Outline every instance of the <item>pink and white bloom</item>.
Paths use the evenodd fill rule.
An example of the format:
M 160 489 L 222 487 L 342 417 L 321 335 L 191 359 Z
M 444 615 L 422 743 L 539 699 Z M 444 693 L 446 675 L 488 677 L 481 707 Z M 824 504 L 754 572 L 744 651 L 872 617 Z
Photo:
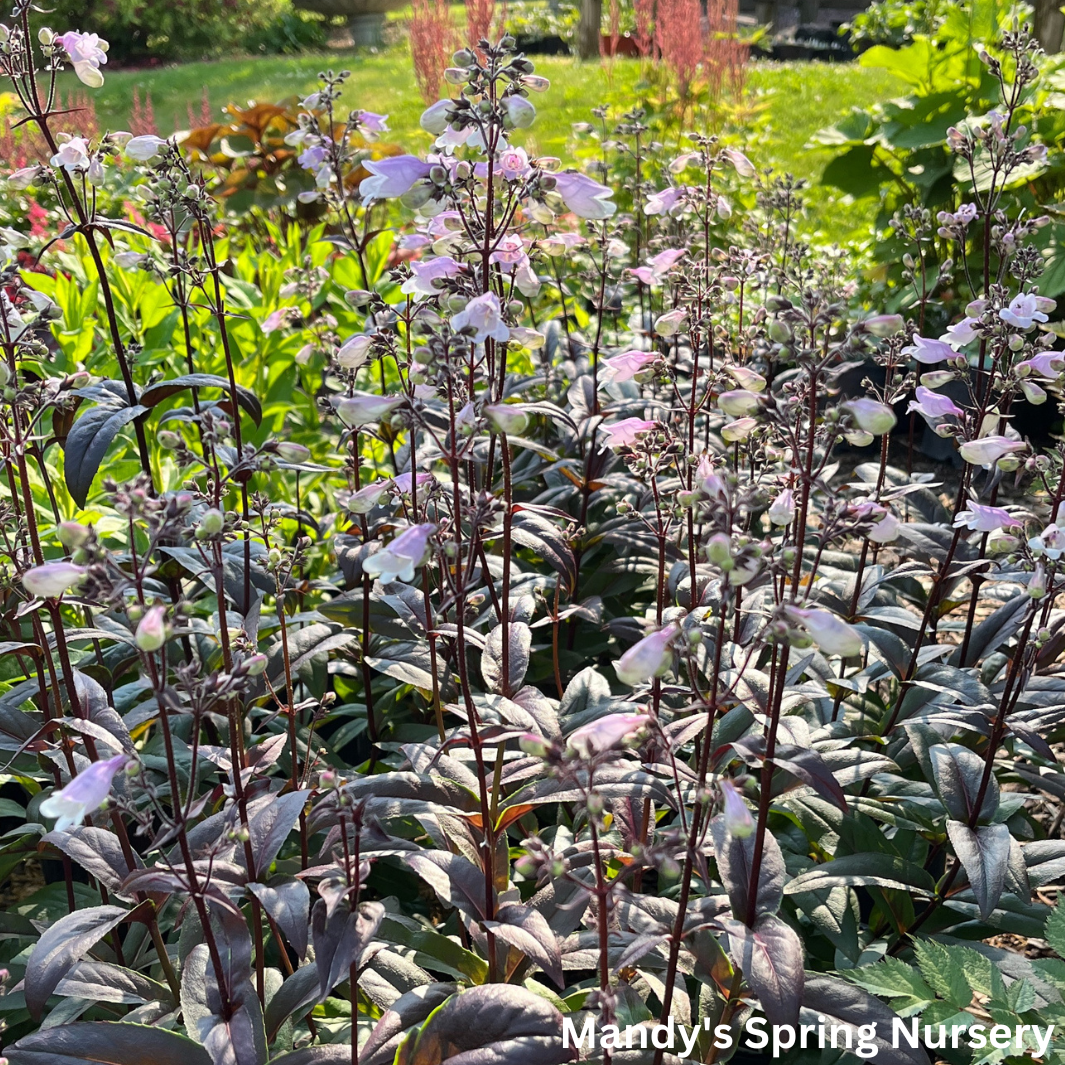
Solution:
M 724 367 L 725 372 L 731 376 L 741 388 L 757 393 L 763 392 L 767 384 L 766 378 L 760 374 L 744 366 L 729 365 Z
M 901 533 L 901 524 L 898 518 L 889 510 L 880 521 L 873 525 L 867 534 L 869 540 L 875 543 L 883 544 L 892 542 L 898 538 Z
M 441 99 L 426 109 L 420 117 L 419 124 L 422 129 L 434 136 L 439 136 L 447 130 L 449 123 L 449 115 L 454 109 L 454 102 L 450 99 Z
M 657 428 L 658 424 L 655 420 L 645 420 L 633 417 L 610 424 L 605 424 L 600 427 L 609 437 L 609 446 L 613 448 L 621 448 L 632 447 L 638 440 L 641 435 Z
M 687 312 L 682 308 L 677 308 L 659 316 L 654 325 L 654 330 L 658 335 L 666 337 L 673 336 L 681 330 L 687 318 Z
M 928 418 L 935 419 L 951 416 L 958 417 L 962 416 L 963 412 L 949 397 L 941 395 L 919 384 L 915 391 L 916 399 L 909 402 L 907 414 L 915 411 Z
M 1053 309 L 1056 304 L 1054 300 L 1031 293 L 1017 295 L 1006 308 L 1002 308 L 999 312 L 999 317 L 1008 324 L 1023 331 L 1029 331 L 1036 322 L 1043 323 L 1048 322 L 1048 317 L 1045 312 Z
M 22 583 L 31 596 L 38 598 L 58 598 L 81 580 L 85 572 L 84 567 L 63 561 L 47 563 L 29 570 L 22 575 Z
M 58 134 L 59 145 L 57 153 L 51 157 L 50 163 L 54 166 L 64 168 L 70 173 L 88 171 L 91 160 L 87 138 Z
M 346 503 L 346 509 L 351 513 L 357 515 L 367 514 L 383 501 L 388 494 L 392 484 L 390 480 L 385 479 L 372 482 L 350 495 Z
M 341 421 L 349 428 L 358 428 L 367 424 L 378 423 L 404 401 L 404 397 L 399 395 L 383 396 L 362 392 L 356 392 L 352 395 L 338 398 L 334 402 Z
M 337 351 L 336 360 L 341 367 L 350 370 L 357 370 L 368 362 L 374 339 L 372 335 L 364 334 L 356 334 L 349 338 Z
M 760 408 L 761 403 L 758 394 L 745 389 L 735 389 L 720 393 L 717 398 L 718 407 L 727 415 L 731 417 L 746 417 L 754 415 Z
M 753 177 L 757 174 L 753 164 L 744 153 L 736 149 L 727 148 L 722 153 L 727 160 L 732 164 L 739 176 L 747 178 Z
M 503 320 L 501 304 L 497 295 L 493 292 L 488 292 L 469 301 L 464 309 L 450 319 L 452 328 L 456 333 L 467 328 L 473 328 L 475 342 L 482 343 L 489 338 L 506 342 L 509 338 L 509 328 Z
M 793 491 L 789 488 L 785 488 L 776 497 L 768 509 L 767 514 L 771 523 L 777 526 L 787 526 L 794 520 L 797 509 Z
M 962 444 L 959 450 L 961 456 L 966 462 L 987 468 L 1005 456 L 1026 449 L 1024 442 L 999 435 L 990 435 Z
M 644 204 L 644 213 L 649 216 L 672 214 L 676 213 L 683 208 L 690 189 L 686 186 L 677 186 L 664 189 L 650 196 Z
M 674 622 L 643 638 L 623 653 L 614 665 L 616 675 L 624 683 L 634 687 L 662 675 L 669 669 L 673 658 L 671 646 L 680 629 Z
M 970 502 L 967 509 L 959 512 L 952 525 L 956 528 L 967 528 L 973 531 L 982 532 L 990 532 L 1021 524 L 1003 507 L 981 505 L 974 502 Z
M 1065 552 L 1065 531 L 1055 523 L 1050 523 L 1039 535 L 1031 537 L 1028 541 L 1028 545 L 1034 556 L 1044 556 L 1054 561 L 1059 560 Z
M 757 417 L 749 416 L 731 421 L 721 428 L 721 438 L 727 443 L 743 442 L 758 428 L 759 423 Z
M 578 728 L 567 738 L 566 745 L 567 750 L 583 758 L 590 758 L 633 743 L 637 738 L 650 724 L 651 720 L 647 714 L 612 714 L 598 719 Z
M 803 626 L 822 652 L 828 654 L 835 654 L 845 658 L 852 657 L 860 653 L 863 648 L 862 636 L 856 629 L 831 612 L 820 608 L 804 608 L 789 606 L 786 611 Z
M 420 472 L 416 476 L 409 472 L 398 474 L 391 482 L 392 489 L 401 494 L 410 494 L 415 483 L 419 488 L 435 482 L 435 478 L 432 473 Z
M 124 150 L 128 159 L 138 162 L 146 162 L 155 157 L 163 146 L 167 143 L 166 139 L 150 134 L 132 137 L 127 143 Z
M 410 263 L 412 276 L 405 281 L 401 287 L 403 293 L 412 295 L 417 299 L 438 294 L 440 290 L 436 283 L 440 281 L 458 276 L 463 271 L 463 265 L 450 256 L 439 256 L 433 259 Z
M 530 173 L 531 169 L 526 151 L 520 148 L 511 148 L 499 154 L 496 160 L 496 173 L 502 175 L 506 181 L 516 181 L 524 178 Z
M 369 556 L 363 563 L 364 572 L 385 584 L 398 580 L 407 583 L 413 580 L 416 569 L 424 563 L 429 552 L 431 538 L 436 531 L 437 525 L 429 523 L 411 527 L 400 534 L 387 546 Z
M 614 194 L 612 189 L 595 181 L 586 175 L 575 171 L 567 171 L 555 175 L 555 188 L 568 210 L 580 217 L 591 220 L 602 220 L 614 215 L 617 205 L 608 198 Z
M 684 249 L 666 249 L 648 260 L 647 265 L 631 269 L 630 273 L 644 284 L 649 286 L 659 284 L 677 262 L 687 254 Z
M 1045 351 L 1016 364 L 1014 368 L 1022 377 L 1026 373 L 1035 373 L 1047 379 L 1054 380 L 1060 378 L 1065 368 L 1065 352 L 1055 351 Z
M 735 838 L 745 838 L 751 835 L 755 828 L 755 824 L 750 811 L 732 782 L 726 779 L 721 779 L 718 784 L 722 802 L 722 811 L 725 828 Z
M 362 165 L 370 172 L 371 176 L 362 180 L 358 188 L 363 200 L 370 200 L 403 197 L 417 182 L 427 178 L 433 165 L 411 155 L 401 155 L 366 161 Z
M 844 404 L 843 409 L 848 412 L 859 429 L 873 435 L 882 435 L 890 432 L 895 427 L 897 420 L 892 408 L 886 404 L 869 398 L 858 398 Z
M 608 372 L 603 383 L 621 383 L 632 380 L 646 368 L 656 362 L 659 357 L 657 353 L 634 350 L 630 350 L 603 360 L 602 365 Z
M 86 816 L 100 807 L 109 797 L 114 777 L 131 759 L 124 753 L 108 759 L 95 762 L 75 777 L 61 790 L 51 795 L 40 804 L 40 812 L 43 816 L 56 819 L 53 831 L 61 832 L 84 820 Z
M 948 327 L 947 332 L 939 339 L 955 349 L 962 347 L 978 339 L 980 335 L 975 328 L 980 319 L 966 316 L 956 323 Z
M 108 42 L 102 39 L 96 33 L 83 33 L 75 31 L 69 31 L 56 39 L 67 54 L 80 81 L 90 87 L 97 88 L 104 84 L 103 75 L 99 68 L 107 63 Z
M 166 642 L 168 629 L 166 622 L 166 607 L 162 605 L 156 605 L 149 608 L 145 613 L 138 624 L 135 635 L 135 641 L 138 649 L 149 653 L 160 650 Z
M 379 134 L 390 131 L 387 123 L 388 115 L 383 115 L 368 111 L 359 110 L 355 118 L 356 126 L 360 133 L 368 140 L 375 140 Z
M 955 357 L 956 353 L 952 347 L 943 341 L 932 338 L 925 338 L 915 334 L 912 344 L 902 349 L 902 354 L 910 356 L 920 363 L 929 365 L 938 363 L 946 359 Z

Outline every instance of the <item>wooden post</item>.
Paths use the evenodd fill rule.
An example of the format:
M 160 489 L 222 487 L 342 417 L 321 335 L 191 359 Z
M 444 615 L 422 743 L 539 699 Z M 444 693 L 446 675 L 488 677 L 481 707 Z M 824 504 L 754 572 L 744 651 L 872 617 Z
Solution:
M 602 0 L 581 0 L 580 12 L 577 39 L 579 57 L 584 60 L 598 58 L 600 54 L 600 43 L 602 12 Z

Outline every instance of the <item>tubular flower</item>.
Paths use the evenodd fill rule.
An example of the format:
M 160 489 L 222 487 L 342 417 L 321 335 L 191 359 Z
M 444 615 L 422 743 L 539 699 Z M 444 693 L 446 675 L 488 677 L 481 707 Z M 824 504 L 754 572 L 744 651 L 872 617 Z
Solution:
M 39 598 L 58 598 L 81 580 L 85 572 L 84 568 L 68 562 L 51 562 L 32 569 L 23 574 L 22 582 L 27 591 L 33 596 Z
M 608 198 L 613 195 L 613 190 L 578 172 L 568 171 L 554 175 L 556 183 L 555 188 L 568 210 L 579 217 L 591 220 L 602 220 L 614 215 L 617 206 Z
M 742 839 L 751 835 L 755 827 L 750 811 L 732 782 L 723 778 L 718 784 L 722 802 L 724 823 L 727 830 L 733 837 Z
M 386 547 L 369 556 L 363 563 L 364 572 L 385 584 L 398 580 L 407 583 L 414 579 L 415 570 L 423 564 L 429 553 L 431 536 L 435 533 L 437 525 L 429 523 L 411 527 L 400 534 Z
M 656 428 L 658 423 L 652 420 L 644 420 L 636 418 L 628 418 L 612 424 L 602 425 L 602 430 L 610 437 L 609 444 L 612 448 L 629 447 L 636 443 L 641 435 Z
M 642 714 L 613 714 L 598 719 L 578 728 L 567 737 L 566 749 L 579 757 L 588 758 L 631 744 L 650 723 L 650 716 Z
M 66 52 L 80 81 L 89 87 L 98 88 L 104 84 L 104 77 L 99 67 L 107 63 L 108 42 L 102 39 L 96 33 L 83 33 L 75 31 L 69 31 L 56 39 Z
M 379 422 L 403 402 L 404 396 L 379 396 L 371 393 L 357 392 L 350 396 L 342 397 L 335 401 L 337 412 L 342 422 L 349 428 L 358 428 L 364 425 Z
M 60 791 L 51 795 L 40 804 L 40 812 L 43 816 L 57 819 L 53 831 L 61 832 L 82 821 L 88 815 L 100 807 L 107 799 L 110 793 L 114 776 L 130 761 L 129 756 L 123 753 L 106 760 L 97 761 L 75 777 Z
M 679 630 L 677 626 L 671 623 L 637 642 L 622 655 L 615 664 L 615 671 L 621 682 L 634 686 L 666 673 L 672 661 L 671 643 Z
M 798 620 L 823 653 L 839 655 L 846 658 L 859 654 L 864 646 L 860 632 L 831 612 L 820 608 L 803 608 L 791 606 L 787 608 L 789 614 Z

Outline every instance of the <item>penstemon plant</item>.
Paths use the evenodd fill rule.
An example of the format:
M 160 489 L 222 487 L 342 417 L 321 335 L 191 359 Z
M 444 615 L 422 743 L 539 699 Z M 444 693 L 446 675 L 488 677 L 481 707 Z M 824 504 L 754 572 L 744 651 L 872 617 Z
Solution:
M 126 1065 L 387 1065 L 724 1062 L 746 1050 L 747 1024 L 834 1026 L 832 1046 L 773 1042 L 788 1061 L 838 1061 L 837 1036 L 892 1065 L 928 1063 L 926 1048 L 891 1039 L 895 1008 L 968 1025 L 997 1010 L 1030 1025 L 1060 1007 L 1061 974 L 1003 946 L 1002 935 L 1061 940 L 1042 889 L 1065 878 L 1064 781 L 1053 745 L 1065 738 L 1060 570 L 1065 549 L 1065 451 L 1024 438 L 1019 405 L 1057 402 L 1065 367 L 1032 238 L 1045 220 L 1014 207 L 1015 175 L 1044 152 L 1019 121 L 1039 69 L 1039 50 L 1018 26 L 984 59 L 1001 84 L 1002 108 L 948 131 L 973 197 L 937 219 L 906 213 L 914 320 L 859 306 L 849 261 L 804 239 L 801 182 L 759 171 L 731 137 L 691 133 L 679 154 L 665 152 L 643 107 L 594 115 L 595 177 L 520 146 L 547 83 L 508 37 L 457 52 L 443 79 L 455 92 L 425 110 L 426 155 L 376 153 L 388 117 L 344 107 L 346 73 L 325 73 L 289 136 L 323 220 L 305 229 L 268 216 L 247 228 L 220 212 L 207 177 L 174 138 L 52 136 L 56 75 L 68 63 L 88 86 L 102 83 L 107 48 L 91 34 L 36 29 L 20 4 L 0 52 L 21 103 L 54 154 L 8 177 L 12 189 L 50 189 L 59 231 L 32 274 L 13 263 L 25 235 L 2 230 L 3 653 L 0 742 L 5 761 L 0 873 L 11 880 L 3 930 L 2 1052 L 13 1065 L 87 1061 Z M 927 425 L 958 459 L 935 473 L 915 472 L 900 414 Z M 967 315 L 936 338 L 927 312 L 946 285 L 966 286 Z M 934 238 L 954 249 L 932 276 L 922 264 Z M 137 203 L 104 194 L 120 172 Z

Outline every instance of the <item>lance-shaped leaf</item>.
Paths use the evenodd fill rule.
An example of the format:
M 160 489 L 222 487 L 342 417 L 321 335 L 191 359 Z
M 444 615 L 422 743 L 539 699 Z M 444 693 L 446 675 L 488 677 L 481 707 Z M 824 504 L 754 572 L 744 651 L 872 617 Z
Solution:
M 193 388 L 205 388 L 220 389 L 228 393 L 231 391 L 229 382 L 226 378 L 216 375 L 201 373 L 194 373 L 158 382 L 145 388 L 140 396 L 139 401 L 143 407 L 150 408 L 183 391 Z M 236 391 L 238 404 L 249 414 L 256 425 L 260 425 L 262 420 L 262 410 L 260 402 L 254 393 L 248 389 L 238 385 Z
M 800 1004 L 804 988 L 803 945 L 794 930 L 774 914 L 763 913 L 751 929 L 741 921 L 720 917 L 719 922 L 729 936 L 730 953 L 736 966 L 741 969 L 748 984 L 758 996 L 765 1014 L 771 1024 L 794 1025 L 798 1022 Z
M 248 884 L 248 891 L 256 897 L 269 917 L 273 920 L 301 959 L 306 955 L 308 942 L 310 899 L 309 889 L 303 881 L 292 877 L 278 877 L 271 880 L 269 884 L 254 883 Z
M 312 911 L 312 937 L 319 980 L 319 1002 L 323 1001 L 337 984 L 348 978 L 351 965 L 356 963 L 377 932 L 385 912 L 384 907 L 378 902 L 362 903 L 354 913 L 344 904 L 339 905 L 328 915 L 326 900 L 319 898 Z
M 936 789 L 950 817 L 955 820 L 971 823 L 979 794 L 986 764 L 983 758 L 959 743 L 935 744 L 928 750 Z M 999 787 L 992 773 L 975 818 L 976 823 L 987 822 L 994 816 L 999 804 Z
M 294 791 L 275 797 L 261 807 L 249 820 L 248 827 L 255 869 L 258 874 L 267 871 L 286 841 L 307 801 L 308 791 Z M 244 862 L 244 853 L 241 848 L 237 850 L 237 861 Z
M 130 1023 L 96 1022 L 79 1022 L 45 1029 L 24 1037 L 3 1051 L 11 1065 L 211 1065 L 211 1059 L 203 1048 L 187 1037 L 162 1028 Z
M 404 862 L 432 887 L 442 902 L 449 906 L 457 908 L 475 920 L 483 920 L 485 916 L 486 891 L 484 873 L 470 861 L 458 855 L 440 851 L 425 851 L 404 856 Z
M 901 890 L 917 895 L 930 896 L 934 891 L 934 882 L 929 874 L 920 866 L 894 855 L 879 853 L 860 853 L 840 857 L 808 870 L 788 883 L 783 892 L 790 895 L 810 891 L 819 891 L 839 885 L 856 886 L 872 886 Z
M 735 837 L 727 830 L 723 818 L 718 816 L 710 823 L 719 875 L 729 898 L 733 914 L 745 920 L 750 909 L 749 895 L 755 848 L 755 839 L 753 835 L 742 838 Z M 786 871 L 780 847 L 771 833 L 766 832 L 761 863 L 759 869 L 755 915 L 776 912 L 782 899 Z
M 47 1001 L 61 980 L 73 967 L 98 941 L 128 918 L 128 911 L 116 906 L 99 906 L 75 911 L 63 917 L 45 930 L 32 952 L 27 964 L 24 987 L 27 1007 L 34 1018 L 39 1019 Z
M 896 1046 L 892 1036 L 894 1023 L 897 1016 L 888 1006 L 859 987 L 836 978 L 808 972 L 806 976 L 802 1004 L 801 1021 L 805 1024 L 823 1023 L 828 1030 L 834 1023 L 850 1029 L 851 1046 L 857 1046 L 859 1034 L 858 1030 L 862 1025 L 875 1024 L 875 1033 L 869 1041 L 876 1047 L 876 1055 L 869 1059 L 880 1065 L 928 1065 L 928 1054 L 920 1048 L 911 1049 L 904 1038 L 899 1040 L 900 1045 Z M 841 1032 L 841 1044 L 846 1041 Z
M 147 412 L 149 408 L 140 404 L 132 406 L 101 405 L 90 408 L 77 419 L 67 436 L 64 449 L 64 473 L 68 490 L 80 507 L 84 506 L 93 481 L 112 442 L 122 428 Z
M 396 1051 L 405 1032 L 413 1026 L 421 1023 L 440 1005 L 459 990 L 454 983 L 433 983 L 415 989 L 400 997 L 383 1014 L 360 1051 L 360 1065 L 392 1065 Z
M 55 847 L 95 878 L 112 893 L 122 894 L 121 885 L 131 871 L 127 864 L 118 837 L 110 831 L 92 826 L 73 826 L 65 831 L 48 833 L 43 839 Z M 136 868 L 144 868 L 135 852 L 133 856 L 137 864 Z
M 530 627 L 525 622 L 515 621 L 508 626 L 509 657 L 508 662 L 509 682 L 506 689 L 510 692 L 517 692 L 521 687 L 529 666 L 532 635 Z M 503 691 L 503 625 L 497 625 L 489 632 L 481 658 L 481 671 L 486 685 L 491 692 Z
M 947 832 L 958 859 L 964 868 L 977 902 L 982 920 L 986 920 L 995 909 L 1003 892 L 1009 870 L 1011 846 L 1011 837 L 1009 829 L 1005 824 L 984 825 L 971 830 L 963 821 L 947 820 Z
M 290 1016 L 300 1017 L 305 1013 L 317 1002 L 320 983 L 316 964 L 308 964 L 298 969 L 284 981 L 281 987 L 268 1002 L 265 1018 L 268 1038 L 272 1042 L 281 1027 Z
M 408 1037 L 400 1046 L 395 1058 L 395 1065 L 443 1065 L 447 1062 L 465 1065 L 496 1063 L 511 1063 L 523 1065 L 558 1065 L 575 1060 L 578 1052 L 576 1047 L 562 1047 L 562 1014 L 546 1000 L 519 986 L 494 984 L 472 988 L 451 997 L 431 1014 L 419 1030 Z
M 493 931 L 497 937 L 522 952 L 539 967 L 560 989 L 564 987 L 560 946 L 558 938 L 543 915 L 529 906 L 520 904 L 505 904 L 496 912 L 496 920 L 484 922 L 485 927 Z

